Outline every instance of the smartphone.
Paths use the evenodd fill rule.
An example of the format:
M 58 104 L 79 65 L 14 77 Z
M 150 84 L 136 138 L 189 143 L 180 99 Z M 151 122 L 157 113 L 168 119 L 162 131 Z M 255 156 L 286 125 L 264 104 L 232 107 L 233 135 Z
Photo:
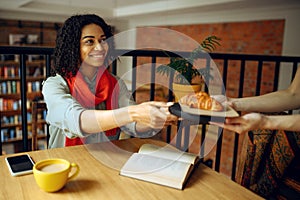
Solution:
M 22 154 L 22 155 L 7 157 L 5 159 L 9 170 L 12 176 L 18 176 L 32 173 L 34 162 L 28 154 Z

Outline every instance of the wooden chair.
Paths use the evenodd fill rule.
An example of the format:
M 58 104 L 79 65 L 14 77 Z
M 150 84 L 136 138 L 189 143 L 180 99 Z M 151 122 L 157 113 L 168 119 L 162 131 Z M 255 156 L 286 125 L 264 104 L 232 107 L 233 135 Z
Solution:
M 38 150 L 38 135 L 37 131 L 38 127 L 38 111 L 41 110 L 47 110 L 47 107 L 45 102 L 41 101 L 33 101 L 32 104 L 32 150 Z M 47 132 L 47 142 L 48 140 L 48 130 Z

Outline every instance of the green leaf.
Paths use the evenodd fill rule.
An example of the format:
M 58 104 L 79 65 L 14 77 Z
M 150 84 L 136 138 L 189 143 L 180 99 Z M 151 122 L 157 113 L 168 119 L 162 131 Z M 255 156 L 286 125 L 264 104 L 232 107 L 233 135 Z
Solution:
M 157 72 L 163 74 L 161 75 L 165 75 L 170 76 L 172 70 L 176 70 L 178 73 L 174 78 L 178 83 L 185 84 L 190 84 L 193 78 L 200 75 L 204 77 L 204 79 L 209 80 L 207 79 L 213 78 L 210 74 L 210 69 L 205 68 L 201 69 L 195 69 L 193 66 L 194 60 L 198 58 L 201 53 L 202 55 L 203 51 L 207 51 L 205 52 L 211 52 L 216 49 L 217 46 L 221 46 L 219 42 L 221 39 L 216 36 L 212 35 L 213 36 L 209 36 L 202 41 L 198 47 L 193 50 L 188 58 L 176 57 L 172 57 L 171 56 L 170 61 L 171 62 L 166 65 L 161 65 L 157 68 Z M 165 53 L 166 55 L 170 57 L 166 52 Z

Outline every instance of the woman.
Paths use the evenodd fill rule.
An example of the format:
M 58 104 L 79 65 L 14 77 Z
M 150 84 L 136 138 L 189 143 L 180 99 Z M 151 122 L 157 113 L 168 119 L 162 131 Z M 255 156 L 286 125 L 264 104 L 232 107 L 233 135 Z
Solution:
M 167 110 L 167 104 L 163 102 L 147 102 L 137 105 L 133 102 L 129 93 L 124 83 L 115 76 L 109 73 L 107 69 L 109 61 L 114 58 L 113 55 L 114 45 L 111 28 L 103 19 L 98 16 L 91 14 L 85 15 L 75 15 L 66 20 L 63 26 L 58 33 L 54 53 L 54 76 L 50 77 L 44 82 L 42 91 L 48 110 L 47 117 L 47 121 L 50 125 L 50 132 L 49 147 L 53 148 L 88 143 L 93 143 L 108 140 L 119 139 L 120 129 L 132 135 L 145 137 L 153 135 L 164 126 L 172 123 L 177 120 L 176 116 L 170 114 Z
M 255 97 L 239 98 L 228 98 L 227 103 L 233 107 L 236 111 L 243 111 L 249 113 L 239 117 L 226 119 L 224 124 L 212 122 L 210 123 L 241 134 L 248 132 L 248 136 L 249 141 L 245 163 L 241 180 L 241 184 L 268 199 L 279 198 L 291 199 L 300 198 L 300 178 L 299 174 L 300 164 L 300 114 L 289 115 L 274 113 L 300 108 L 300 70 L 299 68 L 290 86 L 286 89 Z

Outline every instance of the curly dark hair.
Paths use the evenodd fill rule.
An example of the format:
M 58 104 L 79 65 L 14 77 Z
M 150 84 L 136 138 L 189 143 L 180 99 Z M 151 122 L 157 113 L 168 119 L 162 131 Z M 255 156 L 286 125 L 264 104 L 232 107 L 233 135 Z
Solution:
M 86 14 L 84 15 L 76 15 L 72 16 L 65 21 L 63 25 L 60 29 L 57 34 L 56 42 L 56 46 L 54 49 L 54 53 L 53 64 L 54 64 L 52 73 L 55 74 L 55 73 L 59 74 L 63 77 L 67 78 L 71 76 L 75 76 L 79 69 L 81 63 L 80 56 L 80 40 L 82 32 L 82 28 L 87 25 L 91 24 L 95 24 L 100 26 L 103 30 L 108 42 L 109 48 L 106 59 L 105 64 L 108 64 L 108 60 L 114 60 L 113 52 L 115 47 L 114 42 L 112 37 L 113 35 L 111 26 L 107 24 L 102 18 L 94 14 Z

